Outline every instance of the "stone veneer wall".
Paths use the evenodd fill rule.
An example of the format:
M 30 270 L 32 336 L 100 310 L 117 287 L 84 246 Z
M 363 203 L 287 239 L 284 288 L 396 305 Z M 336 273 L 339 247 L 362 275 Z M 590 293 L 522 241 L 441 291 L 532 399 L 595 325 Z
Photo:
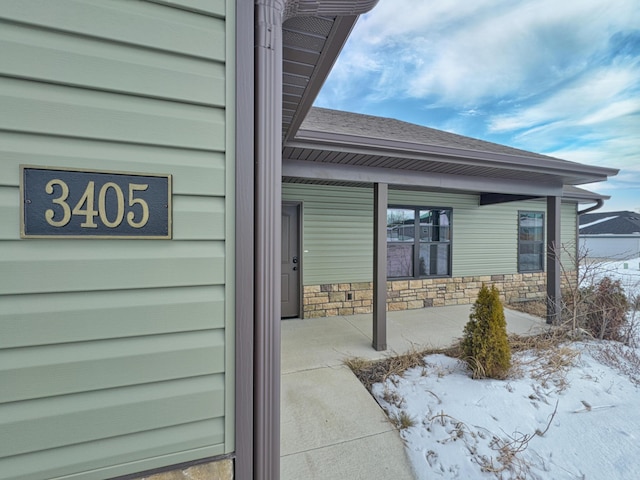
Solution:
M 508 303 L 546 298 L 546 274 L 542 272 L 531 273 L 408 280 L 387 281 L 387 311 L 395 311 L 437 306 L 444 306 L 474 303 L 482 284 L 495 285 L 500 291 L 502 300 Z M 365 313 L 372 313 L 373 293 L 372 282 L 313 285 L 304 286 L 303 299 L 303 317 L 308 318 Z
M 135 480 L 234 480 L 234 469 L 233 460 L 229 458 L 211 462 L 189 466 L 182 469 L 172 470 L 141 477 Z

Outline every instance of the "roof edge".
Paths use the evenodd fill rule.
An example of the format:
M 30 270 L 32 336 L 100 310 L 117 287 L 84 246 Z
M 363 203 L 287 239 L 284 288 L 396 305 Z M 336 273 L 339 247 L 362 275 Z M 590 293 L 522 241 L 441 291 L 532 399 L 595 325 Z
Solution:
M 576 200 L 587 202 L 594 202 L 600 200 L 609 200 L 612 196 L 599 194 L 595 192 L 588 190 L 569 185 L 565 185 L 563 191 L 563 198 L 567 199 Z
M 390 156 L 421 158 L 425 156 L 436 157 L 445 157 L 450 161 L 461 164 L 472 165 L 492 166 L 498 168 L 519 168 L 523 170 L 540 171 L 571 175 L 582 174 L 583 179 L 578 184 L 606 181 L 608 177 L 617 175 L 618 169 L 586 165 L 548 157 L 519 155 L 504 153 L 480 151 L 456 147 L 422 144 L 406 141 L 373 138 L 348 134 L 310 130 L 300 130 L 295 139 L 288 142 L 283 146 L 293 148 L 325 148 L 330 147 L 343 151 L 347 148 L 356 150 L 360 153 L 386 154 Z
M 284 20 L 297 16 L 346 16 L 359 15 L 370 11 L 378 2 L 378 0 L 286 0 L 286 5 L 284 15 Z

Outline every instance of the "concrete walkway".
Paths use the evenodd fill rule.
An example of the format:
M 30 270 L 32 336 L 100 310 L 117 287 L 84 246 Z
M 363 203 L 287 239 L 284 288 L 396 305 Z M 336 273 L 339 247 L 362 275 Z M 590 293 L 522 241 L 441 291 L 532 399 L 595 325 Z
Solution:
M 463 328 L 469 317 L 470 306 L 441 307 L 388 313 L 387 332 L 389 349 L 385 352 L 376 352 L 372 347 L 372 314 L 302 320 L 282 320 L 281 480 L 409 480 L 415 478 L 405 454 L 403 443 L 398 432 L 375 401 L 348 368 L 343 365 L 344 359 L 356 356 L 369 359 L 378 359 L 394 354 L 400 354 L 412 348 L 441 347 L 447 346 L 462 335 Z M 527 334 L 545 328 L 542 320 L 519 312 L 505 310 L 509 333 Z

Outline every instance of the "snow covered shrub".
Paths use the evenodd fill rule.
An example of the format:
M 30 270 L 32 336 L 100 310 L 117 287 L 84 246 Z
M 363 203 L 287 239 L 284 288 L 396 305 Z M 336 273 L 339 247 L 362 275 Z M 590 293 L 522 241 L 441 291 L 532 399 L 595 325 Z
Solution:
M 613 281 L 608 277 L 604 277 L 596 284 L 584 290 L 583 294 L 586 301 L 585 323 L 584 328 L 597 338 L 602 339 L 620 341 L 624 340 L 623 330 L 627 323 L 627 312 L 629 308 L 629 303 L 622 287 L 620 280 Z
M 474 378 L 504 378 L 510 367 L 511 354 L 506 329 L 506 323 L 503 306 L 500 300 L 498 290 L 494 285 L 490 289 L 483 285 L 472 308 L 469 320 L 464 328 L 461 346 L 465 359 L 472 371 Z

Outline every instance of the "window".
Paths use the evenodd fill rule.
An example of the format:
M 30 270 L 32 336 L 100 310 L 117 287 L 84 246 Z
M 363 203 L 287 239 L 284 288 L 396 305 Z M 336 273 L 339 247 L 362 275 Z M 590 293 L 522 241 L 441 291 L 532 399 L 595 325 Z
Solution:
M 414 278 L 451 275 L 451 241 L 452 209 L 438 208 L 403 207 L 392 207 L 387 209 L 387 278 Z
M 519 211 L 518 236 L 518 272 L 538 272 L 544 270 L 544 255 L 545 251 L 544 232 L 544 212 Z

